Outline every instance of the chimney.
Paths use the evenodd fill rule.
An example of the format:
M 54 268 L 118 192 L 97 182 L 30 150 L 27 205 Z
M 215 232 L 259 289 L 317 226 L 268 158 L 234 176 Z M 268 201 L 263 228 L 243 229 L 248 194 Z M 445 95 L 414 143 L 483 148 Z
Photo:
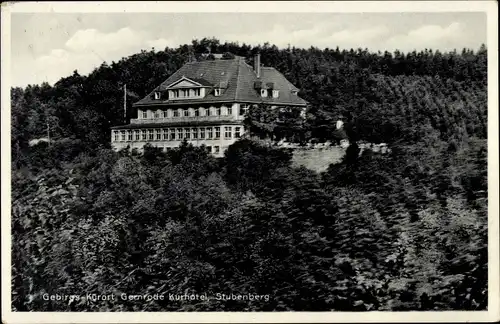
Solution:
M 258 78 L 260 78 L 260 71 L 261 67 L 260 62 L 260 54 L 256 54 L 254 57 L 254 70 L 257 75 Z

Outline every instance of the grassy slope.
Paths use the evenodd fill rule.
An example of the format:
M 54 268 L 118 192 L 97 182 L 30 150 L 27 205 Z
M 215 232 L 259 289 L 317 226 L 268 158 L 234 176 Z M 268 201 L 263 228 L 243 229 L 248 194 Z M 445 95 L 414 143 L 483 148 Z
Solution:
M 320 148 L 305 150 L 294 150 L 293 157 L 292 161 L 294 166 L 303 166 L 314 171 L 319 172 L 325 171 L 331 163 L 338 163 L 341 159 L 345 153 L 345 149 L 337 147 L 331 148 Z

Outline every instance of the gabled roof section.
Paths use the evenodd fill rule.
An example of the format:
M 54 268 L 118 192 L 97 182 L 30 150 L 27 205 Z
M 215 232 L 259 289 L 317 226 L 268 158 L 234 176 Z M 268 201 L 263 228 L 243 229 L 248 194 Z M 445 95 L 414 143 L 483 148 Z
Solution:
M 232 60 L 210 60 L 198 62 L 188 62 L 155 89 L 147 96 L 134 104 L 138 106 L 153 106 L 162 105 L 218 103 L 223 102 L 264 103 L 282 105 L 297 105 L 304 106 L 308 103 L 304 100 L 291 92 L 299 90 L 293 85 L 280 73 L 276 69 L 268 67 L 261 67 L 261 76 L 258 78 L 252 67 L 245 62 L 243 57 L 236 57 Z M 153 94 L 156 91 L 163 91 L 184 81 L 185 82 L 191 82 L 200 86 L 212 88 L 214 87 L 221 88 L 222 92 L 219 96 L 215 96 L 212 90 L 208 89 L 204 98 L 199 98 L 175 100 L 155 100 Z M 254 87 L 255 81 L 261 81 L 262 84 L 273 83 L 273 88 L 279 90 L 279 98 L 261 98 L 260 93 Z
M 165 89 L 176 87 L 182 88 L 183 87 L 195 87 L 212 86 L 212 84 L 204 79 L 198 78 L 193 78 L 191 79 L 184 76 L 183 75 L 180 79 L 171 84 L 166 86 Z

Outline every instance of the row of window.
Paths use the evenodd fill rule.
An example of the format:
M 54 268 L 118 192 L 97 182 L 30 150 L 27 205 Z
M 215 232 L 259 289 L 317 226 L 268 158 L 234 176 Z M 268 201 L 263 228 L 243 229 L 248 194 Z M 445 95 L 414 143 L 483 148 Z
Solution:
M 168 99 L 197 98 L 201 97 L 201 89 L 197 88 L 198 89 L 177 89 L 168 91 Z M 279 90 L 274 89 L 260 89 L 260 93 L 262 97 L 266 97 L 279 98 Z M 214 96 L 220 96 L 222 93 L 222 89 L 218 88 L 214 88 Z M 161 99 L 162 96 L 160 92 L 155 92 L 153 97 L 157 100 Z M 291 93 L 296 94 L 296 90 Z
M 185 139 L 189 140 L 208 139 L 208 140 L 215 139 L 220 139 L 221 135 L 221 127 L 200 127 L 194 128 L 175 128 L 131 130 L 113 130 L 113 142 L 128 141 L 144 141 L 177 140 L 181 140 Z M 233 126 L 226 126 L 222 128 L 224 137 L 224 139 L 233 139 Z M 234 138 L 240 138 L 242 134 L 242 128 L 237 125 L 234 129 Z
M 168 98 L 171 99 L 198 98 L 202 96 L 202 92 L 200 88 L 197 88 L 193 89 L 178 89 L 168 90 Z M 214 96 L 220 96 L 222 93 L 222 89 L 220 88 L 215 88 L 214 91 Z M 162 96 L 162 92 L 156 91 L 154 95 L 155 100 L 159 100 Z
M 173 109 L 150 111 L 151 110 L 143 111 L 139 111 L 139 118 L 146 119 L 158 119 L 176 117 L 188 117 L 211 116 L 222 116 L 226 115 L 229 116 L 233 114 L 233 110 L 232 107 L 227 107 L 223 110 L 222 107 L 214 107 L 210 108 L 205 108 Z M 241 104 L 239 111 L 239 115 L 245 115 L 249 109 L 249 105 Z
M 168 93 L 168 98 L 174 99 L 187 98 L 194 98 L 201 97 L 201 91 L 200 87 L 195 89 L 179 89 L 169 90 Z M 161 92 L 155 92 L 154 95 L 156 100 L 161 99 L 162 95 L 161 96 Z

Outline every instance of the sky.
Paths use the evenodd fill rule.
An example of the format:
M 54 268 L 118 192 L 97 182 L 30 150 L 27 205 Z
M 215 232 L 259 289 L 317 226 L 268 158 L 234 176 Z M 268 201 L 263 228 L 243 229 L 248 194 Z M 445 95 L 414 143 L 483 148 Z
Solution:
M 144 50 L 156 49 L 163 50 L 166 46 L 173 47 L 206 37 L 214 37 L 220 40 L 257 45 L 267 42 L 282 48 L 289 44 L 296 47 L 343 48 L 367 48 L 373 51 L 393 51 L 397 49 L 404 52 L 429 48 L 443 51 L 466 48 L 477 50 L 482 43 L 486 44 L 486 14 L 480 12 L 440 13 L 405 13 L 11 13 L 11 79 L 13 87 L 46 82 L 52 85 L 62 77 L 71 75 L 74 70 L 85 76 L 105 61 L 109 63 Z

